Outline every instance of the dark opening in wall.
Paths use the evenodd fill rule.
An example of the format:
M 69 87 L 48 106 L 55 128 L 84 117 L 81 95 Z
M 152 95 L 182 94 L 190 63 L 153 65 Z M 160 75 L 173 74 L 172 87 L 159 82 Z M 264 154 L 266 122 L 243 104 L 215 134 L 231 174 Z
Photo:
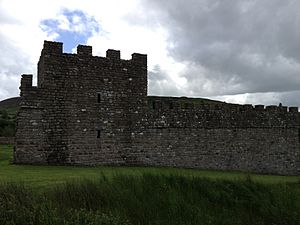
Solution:
M 97 138 L 100 138 L 101 132 L 100 130 L 97 130 Z
M 101 101 L 101 94 L 99 93 L 97 93 L 97 102 L 100 103 Z
M 152 104 L 152 108 L 155 109 L 156 107 L 155 101 L 153 101 Z

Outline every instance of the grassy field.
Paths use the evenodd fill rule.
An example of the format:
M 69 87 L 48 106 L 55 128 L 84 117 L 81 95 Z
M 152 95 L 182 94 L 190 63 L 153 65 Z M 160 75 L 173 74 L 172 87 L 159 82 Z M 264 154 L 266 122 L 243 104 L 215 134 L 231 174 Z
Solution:
M 0 225 L 7 225 L 113 225 L 207 225 L 211 224 L 218 225 L 300 225 L 300 183 L 298 177 L 273 176 L 266 176 L 234 172 L 198 171 L 200 170 L 132 167 L 128 168 L 120 167 L 81 167 L 59 166 L 36 166 L 14 165 L 10 163 L 12 159 L 12 146 L 0 146 Z

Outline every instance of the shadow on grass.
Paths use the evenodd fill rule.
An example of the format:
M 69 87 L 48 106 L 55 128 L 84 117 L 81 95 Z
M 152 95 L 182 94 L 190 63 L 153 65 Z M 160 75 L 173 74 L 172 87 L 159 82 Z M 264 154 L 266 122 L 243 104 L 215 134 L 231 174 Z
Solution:
M 36 193 L 22 184 L 10 183 L 0 185 L 0 224 L 85 224 L 160 224 L 165 225 L 200 224 L 241 224 L 245 225 L 264 224 L 279 224 L 298 225 L 300 220 L 300 183 L 282 184 L 264 184 L 255 182 L 251 178 L 233 181 L 217 180 L 195 177 L 187 177 L 179 175 L 164 175 L 144 174 L 140 176 L 126 175 L 117 175 L 113 177 L 102 175 L 95 179 L 79 179 L 67 182 L 40 193 Z

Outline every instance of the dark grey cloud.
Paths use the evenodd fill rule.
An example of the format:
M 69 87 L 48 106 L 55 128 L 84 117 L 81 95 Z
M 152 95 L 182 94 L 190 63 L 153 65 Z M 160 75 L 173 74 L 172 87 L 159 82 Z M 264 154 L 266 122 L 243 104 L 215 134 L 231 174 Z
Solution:
M 176 84 L 165 71 L 161 69 L 159 65 L 156 65 L 153 70 L 149 71 L 148 75 L 148 79 L 149 95 L 161 95 L 166 96 L 164 95 L 171 96 L 177 96 L 179 92 L 179 90 L 176 85 Z
M 191 0 L 145 0 L 140 4 L 144 15 L 139 14 L 131 15 L 130 19 L 131 23 L 153 26 L 163 26 L 168 32 L 169 53 L 177 62 L 184 62 L 188 67 L 180 74 L 187 79 L 186 93 L 195 96 L 206 96 L 266 92 L 286 92 L 300 90 L 300 1 L 296 0 Z M 285 95 L 292 99 L 293 96 Z

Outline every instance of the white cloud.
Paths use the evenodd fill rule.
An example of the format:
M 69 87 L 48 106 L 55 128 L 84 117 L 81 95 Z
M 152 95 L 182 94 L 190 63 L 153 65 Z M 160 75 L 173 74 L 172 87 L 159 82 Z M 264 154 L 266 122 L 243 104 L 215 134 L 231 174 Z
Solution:
M 300 91 L 289 91 L 287 92 L 276 92 L 254 93 L 249 93 L 233 95 L 214 96 L 210 96 L 211 100 L 212 99 L 233 103 L 245 104 L 262 105 L 279 105 L 280 103 L 286 106 L 299 106 Z

